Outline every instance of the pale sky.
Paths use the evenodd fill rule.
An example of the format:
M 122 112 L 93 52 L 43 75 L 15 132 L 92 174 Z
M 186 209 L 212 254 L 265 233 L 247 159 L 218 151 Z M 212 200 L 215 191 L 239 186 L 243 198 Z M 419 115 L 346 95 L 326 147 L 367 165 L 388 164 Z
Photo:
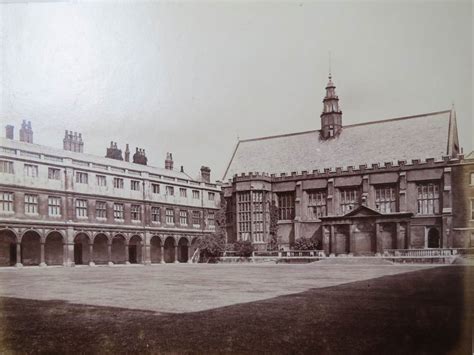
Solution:
M 16 137 L 22 119 L 32 120 L 35 143 L 61 148 L 65 129 L 82 132 L 85 142 L 85 152 L 103 156 L 112 139 L 123 149 L 126 143 L 146 149 L 150 165 L 163 166 L 166 152 L 172 152 L 177 170 L 181 164 L 190 176 L 196 176 L 202 164 L 212 168 L 212 179 L 221 179 L 237 142 L 237 136 L 241 139 L 318 129 L 328 71 L 328 51 L 332 52 L 332 70 L 343 113 L 343 125 L 450 109 L 454 101 L 456 109 L 461 143 L 465 153 L 473 149 L 473 11 L 471 2 L 450 1 L 308 2 L 191 2 L 105 3 L 76 1 L 69 3 L 5 3 L 0 6 L 0 125 L 14 124 Z

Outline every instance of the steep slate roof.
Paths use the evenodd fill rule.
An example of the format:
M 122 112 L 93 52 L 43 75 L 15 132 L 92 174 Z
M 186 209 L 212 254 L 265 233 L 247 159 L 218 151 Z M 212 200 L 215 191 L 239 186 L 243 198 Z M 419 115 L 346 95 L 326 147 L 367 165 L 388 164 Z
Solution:
M 339 136 L 333 139 L 321 140 L 319 130 L 245 140 L 239 140 L 224 176 L 224 181 L 231 178 L 236 174 L 255 172 L 276 173 L 274 174 L 307 171 L 318 169 L 354 166 L 365 164 L 392 162 L 415 159 L 440 158 L 444 155 L 449 155 L 448 150 L 450 138 L 451 110 L 438 112 L 344 126 Z

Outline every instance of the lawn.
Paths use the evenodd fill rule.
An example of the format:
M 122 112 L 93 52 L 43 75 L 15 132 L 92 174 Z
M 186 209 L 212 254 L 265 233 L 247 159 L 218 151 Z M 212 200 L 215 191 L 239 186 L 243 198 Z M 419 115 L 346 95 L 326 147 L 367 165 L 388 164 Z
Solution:
M 470 352 L 472 332 L 468 325 L 472 318 L 473 278 L 473 268 L 462 266 L 432 267 L 369 265 L 165 265 L 146 267 L 65 268 L 9 270 L 0 270 L 0 352 L 90 352 L 219 353 L 424 353 Z

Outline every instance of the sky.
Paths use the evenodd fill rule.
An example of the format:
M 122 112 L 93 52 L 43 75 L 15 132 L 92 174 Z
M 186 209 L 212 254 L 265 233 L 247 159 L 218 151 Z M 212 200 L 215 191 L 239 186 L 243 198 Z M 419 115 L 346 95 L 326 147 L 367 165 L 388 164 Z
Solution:
M 455 105 L 461 145 L 466 153 L 474 147 L 473 104 L 473 10 L 471 1 L 377 1 L 366 2 L 353 0 L 346 2 L 265 1 L 185 2 L 74 2 L 0 3 L 0 124 L 14 124 L 16 137 L 23 118 L 32 122 L 35 143 L 61 148 L 65 129 L 82 132 L 85 152 L 103 156 L 111 140 L 124 150 L 125 144 L 146 149 L 149 165 L 164 167 L 166 152 L 172 152 L 176 169 L 183 165 L 188 175 L 197 176 L 201 165 L 210 166 L 213 180 L 221 179 L 238 139 L 243 139 L 318 129 L 329 68 L 329 51 L 333 76 L 343 113 L 343 125 L 445 110 Z

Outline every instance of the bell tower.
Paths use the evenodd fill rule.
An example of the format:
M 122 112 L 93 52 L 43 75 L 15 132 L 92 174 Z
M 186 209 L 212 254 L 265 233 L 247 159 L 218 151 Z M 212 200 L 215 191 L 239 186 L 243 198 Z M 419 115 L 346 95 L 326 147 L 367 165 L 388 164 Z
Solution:
M 326 95 L 323 100 L 323 111 L 321 115 L 321 138 L 327 140 L 338 136 L 341 130 L 342 126 L 342 112 L 339 107 L 338 98 L 335 91 L 335 86 L 332 80 L 332 76 L 329 72 L 329 81 L 326 87 Z

